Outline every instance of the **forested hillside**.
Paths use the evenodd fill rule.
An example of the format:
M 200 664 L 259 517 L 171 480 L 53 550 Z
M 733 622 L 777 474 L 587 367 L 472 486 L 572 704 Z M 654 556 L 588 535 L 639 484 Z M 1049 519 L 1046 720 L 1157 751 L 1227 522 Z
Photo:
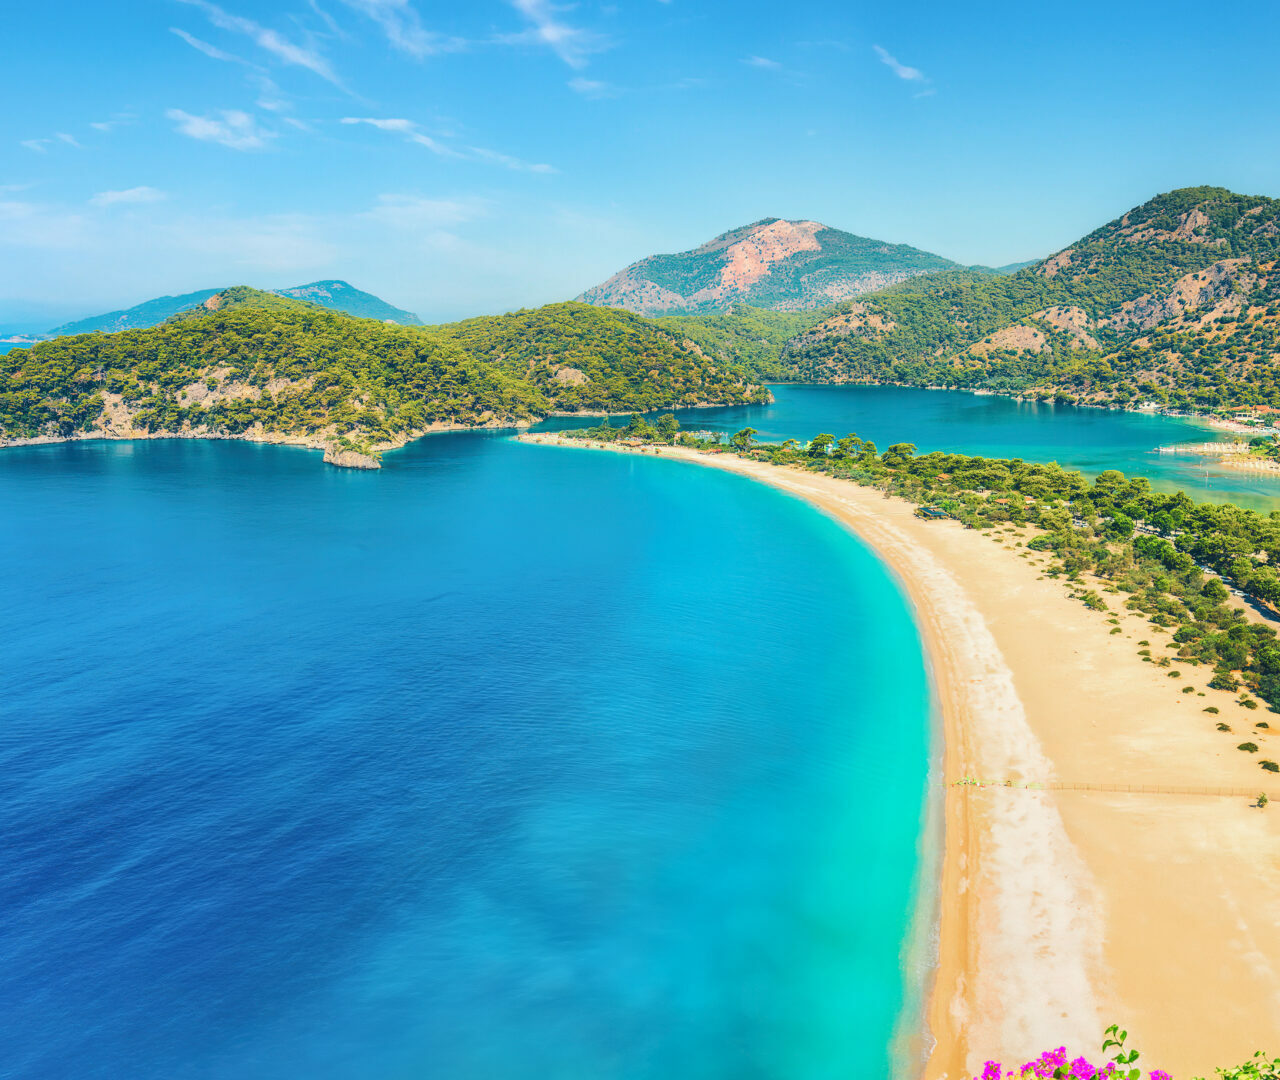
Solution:
M 767 391 L 744 393 L 742 378 L 700 350 L 697 343 L 632 313 L 568 302 L 503 316 L 478 318 L 438 328 L 445 339 L 514 378 L 522 380 L 544 395 L 554 411 L 621 411 L 644 411 L 662 407 L 691 406 L 701 403 L 767 399 Z
M 368 453 L 395 446 L 435 426 L 507 425 L 528 422 L 551 413 L 599 409 L 624 412 L 660 407 L 741 403 L 768 395 L 720 368 L 661 329 L 633 315 L 569 304 L 437 328 L 402 327 L 349 317 L 297 300 L 238 286 L 208 299 L 203 306 L 150 329 L 62 338 L 0 356 L 0 438 L 133 437 L 168 434 L 254 438 Z
M 991 389 L 1090 403 L 1144 403 L 1204 409 L 1261 405 L 1280 407 L 1278 320 L 1280 313 L 1280 201 L 1234 194 L 1221 188 L 1191 188 L 1159 196 L 1048 259 L 1011 275 L 959 271 L 917 278 L 849 304 L 788 343 L 774 368 L 789 377 L 817 381 L 886 382 Z

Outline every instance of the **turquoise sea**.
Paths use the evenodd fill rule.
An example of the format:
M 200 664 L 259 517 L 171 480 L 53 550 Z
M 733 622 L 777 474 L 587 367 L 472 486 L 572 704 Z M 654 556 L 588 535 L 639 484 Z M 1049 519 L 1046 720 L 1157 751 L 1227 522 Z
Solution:
M 1053 462 L 1093 475 L 1109 468 L 1149 477 L 1158 489 L 1188 491 L 1195 499 L 1232 502 L 1262 510 L 1280 509 L 1280 478 L 1228 470 L 1191 455 L 1155 453 L 1157 446 L 1236 438 L 1193 419 L 1024 401 L 1002 396 L 894 387 L 783 385 L 772 387 L 776 402 L 769 406 L 685 410 L 677 413 L 684 427 L 733 432 L 747 425 L 757 429 L 761 440 L 808 439 L 822 431 L 839 437 L 852 431 L 884 448 L 894 442 L 914 442 L 922 452 L 935 450 Z M 548 428 L 596 424 L 600 421 L 557 418 L 541 426 Z
M 890 1041 L 918 988 L 900 960 L 914 905 L 930 748 L 930 700 L 920 647 L 904 598 L 860 542 L 802 502 L 738 477 L 669 461 L 526 446 L 496 432 L 433 436 L 387 456 L 380 473 L 337 471 L 301 449 L 209 442 L 81 443 L 0 451 L 0 831 L 1 1077 L 197 1080 L 480 1078 L 575 1080 L 815 1080 L 888 1077 Z M 871 439 L 1147 473 L 1163 486 L 1179 484 L 1178 464 L 1149 449 L 1205 434 L 1187 421 L 901 389 L 778 387 L 774 406 L 684 413 L 686 424 L 781 438 L 856 431 Z M 1259 506 L 1279 506 L 1280 485 L 1225 477 Z
M 0 831 L 1 1076 L 20 1079 L 521 1078 L 777 1079 L 883 1077 L 905 990 L 898 960 L 910 914 L 928 759 L 928 692 L 918 640 L 902 597 L 870 554 L 835 524 L 797 501 L 738 477 L 669 462 L 526 446 L 496 434 L 433 436 L 390 456 L 377 474 L 330 469 L 311 451 L 235 443 L 173 441 L 42 446 L 0 452 L 0 635 Z

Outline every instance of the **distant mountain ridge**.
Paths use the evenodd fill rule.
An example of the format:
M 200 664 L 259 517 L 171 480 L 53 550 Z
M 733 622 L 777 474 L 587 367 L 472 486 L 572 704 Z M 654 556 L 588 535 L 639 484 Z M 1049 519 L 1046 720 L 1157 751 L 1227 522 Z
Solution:
M 414 313 L 395 307 L 374 295 L 360 290 L 341 280 L 321 280 L 309 284 L 274 291 L 278 294 L 310 302 L 357 317 L 376 319 L 380 321 L 413 326 L 422 325 L 422 320 Z
M 133 329 L 145 329 L 156 326 L 177 314 L 200 306 L 214 296 L 226 292 L 226 287 L 206 289 L 181 295 L 159 297 L 128 308 L 65 323 L 49 332 L 57 336 L 99 332 L 111 333 Z M 278 295 L 287 296 L 355 316 L 406 325 L 423 325 L 419 317 L 412 313 L 394 306 L 341 280 L 331 279 L 274 291 Z
M 720 235 L 689 252 L 648 256 L 580 295 L 577 300 L 598 306 L 618 307 L 646 315 L 686 314 L 729 309 L 737 303 L 786 312 L 822 307 L 889 286 L 919 274 L 958 268 L 951 260 L 908 246 L 861 237 L 812 221 L 768 218 Z

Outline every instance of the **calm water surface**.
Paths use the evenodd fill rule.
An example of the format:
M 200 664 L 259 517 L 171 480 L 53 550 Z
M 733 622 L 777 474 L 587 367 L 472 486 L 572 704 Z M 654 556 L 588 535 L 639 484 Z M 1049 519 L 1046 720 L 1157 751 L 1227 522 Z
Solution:
M 1094 475 L 1106 469 L 1118 469 L 1130 475 L 1148 476 L 1160 490 L 1185 490 L 1196 499 L 1234 502 L 1262 510 L 1280 509 L 1280 477 L 1242 473 L 1205 464 L 1204 459 L 1185 455 L 1158 455 L 1156 446 L 1233 438 L 1198 421 L 1156 415 L 1018 401 L 1010 397 L 892 387 L 780 385 L 772 388 L 776 400 L 772 405 L 683 411 L 678 414 L 685 427 L 733 432 L 745 426 L 756 427 L 762 440 L 775 441 L 791 438 L 805 440 L 822 431 L 841 436 L 852 431 L 884 448 L 895 442 L 914 442 L 922 452 L 937 450 L 1056 463 Z M 583 421 L 558 419 L 547 423 L 547 427 L 579 426 Z
M 317 453 L 227 442 L 80 443 L 0 452 L 0 831 L 1 1076 L 18 1079 L 522 1078 L 796 1080 L 886 1076 L 887 1045 L 905 996 L 898 955 L 908 919 L 927 765 L 928 694 L 917 637 L 902 598 L 870 554 L 832 522 L 786 496 L 739 478 L 674 463 L 523 446 L 502 437 L 474 434 L 425 438 L 370 474 L 323 467 Z
M 433 436 L 388 457 L 378 474 L 332 470 L 306 451 L 225 442 L 80 443 L 0 452 L 0 771 L 0 956 L 1 1076 L 219 1080 L 473 1078 L 516 1080 L 819 1080 L 886 1076 L 889 1040 L 906 995 L 899 954 L 910 912 L 928 754 L 928 695 L 918 640 L 901 596 L 865 548 L 807 506 L 743 479 L 676 463 L 524 446 L 499 435 Z M 898 388 L 781 387 L 772 406 L 682 413 L 685 426 L 759 430 L 766 440 L 854 431 L 873 440 L 1146 474 L 1161 486 L 1273 509 L 1280 486 L 1151 454 L 1156 445 L 1213 436 L 1191 421 Z

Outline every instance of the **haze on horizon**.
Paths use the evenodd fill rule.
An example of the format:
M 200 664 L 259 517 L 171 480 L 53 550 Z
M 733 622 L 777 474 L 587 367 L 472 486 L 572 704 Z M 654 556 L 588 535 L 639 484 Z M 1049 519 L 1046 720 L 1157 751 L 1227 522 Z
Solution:
M 0 330 L 29 329 L 171 293 L 241 283 L 272 289 L 337 276 L 434 321 L 566 299 L 647 254 L 688 249 L 727 229 L 769 216 L 804 218 L 968 262 L 996 265 L 1044 256 L 1157 192 L 1200 183 L 1280 196 L 1279 91 L 1273 73 L 1280 9 L 1252 1 L 1217 19 L 1191 3 L 1084 4 L 1058 11 L 1005 2 L 854 11 L 832 0 L 793 3 L 779 26 L 775 4 L 713 0 L 620 0 L 607 4 L 496 0 L 448 6 L 417 0 L 293 0 L 277 7 L 252 0 L 130 0 L 114 5 L 23 5 L 8 12 L 11 107 L 0 121 Z

